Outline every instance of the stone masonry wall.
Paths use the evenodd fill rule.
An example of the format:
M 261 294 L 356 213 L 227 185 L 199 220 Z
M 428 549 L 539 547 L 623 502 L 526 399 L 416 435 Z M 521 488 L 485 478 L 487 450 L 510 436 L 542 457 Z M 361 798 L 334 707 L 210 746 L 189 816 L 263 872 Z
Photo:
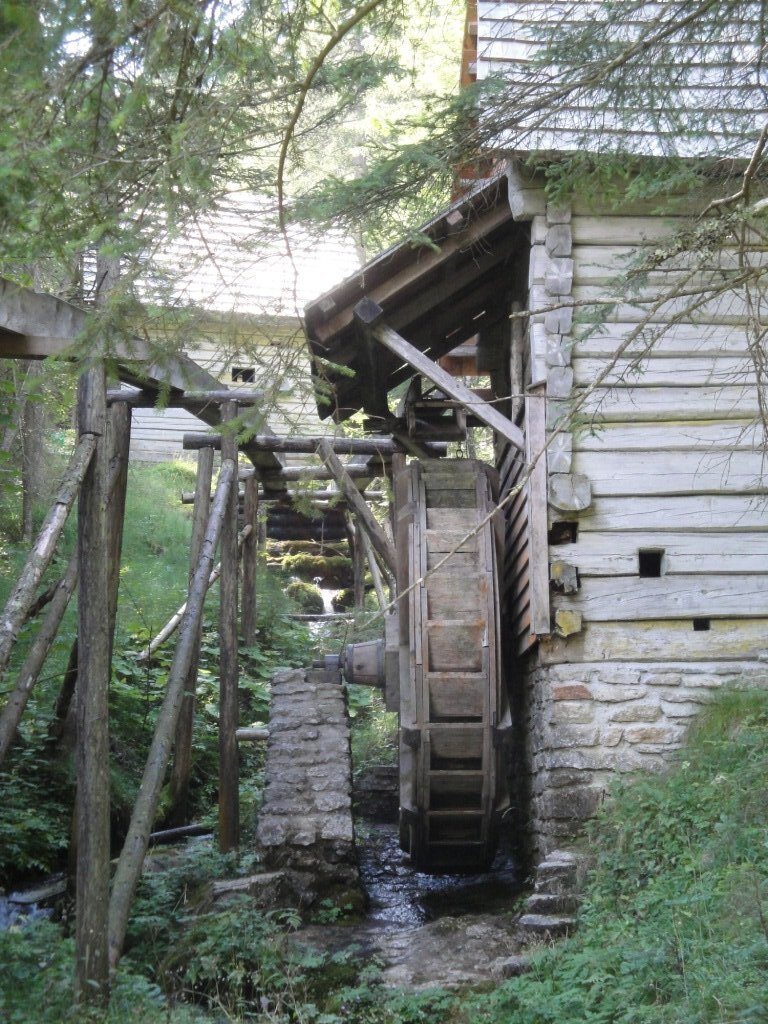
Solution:
M 337 674 L 323 671 L 281 670 L 273 676 L 263 805 L 259 816 L 257 842 L 267 867 L 283 869 L 306 904 L 345 889 L 359 889 L 352 818 L 350 733 L 344 693 Z
M 525 770 L 529 771 L 531 845 L 539 857 L 573 837 L 600 805 L 613 774 L 662 769 L 683 740 L 689 724 L 719 687 L 768 686 L 768 664 L 760 662 L 677 663 L 613 663 L 566 664 L 534 667 L 527 675 Z

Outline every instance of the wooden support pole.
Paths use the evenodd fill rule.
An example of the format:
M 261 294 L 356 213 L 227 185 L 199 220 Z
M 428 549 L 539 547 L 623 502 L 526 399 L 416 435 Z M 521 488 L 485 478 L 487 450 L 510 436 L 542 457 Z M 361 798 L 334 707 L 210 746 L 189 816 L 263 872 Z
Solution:
M 327 442 L 321 441 L 316 451 L 325 464 L 354 511 L 361 524 L 368 534 L 375 549 L 389 569 L 395 573 L 396 559 L 394 547 L 373 515 L 359 490 L 355 485 L 348 472 Z
M 362 530 L 358 522 L 352 525 L 354 538 L 353 551 L 353 597 L 355 610 L 363 611 L 365 602 L 365 554 L 362 539 Z
M 96 449 L 96 435 L 89 431 L 82 431 L 55 500 L 44 522 L 15 586 L 12 591 L 0 616 L 0 675 L 9 663 L 12 648 L 19 630 L 34 599 L 35 592 L 56 548 L 57 543 Z
M 219 628 L 220 658 L 219 663 L 219 848 L 224 853 L 239 846 L 239 755 L 236 737 L 239 716 L 238 687 L 238 571 L 237 518 L 238 512 L 237 493 L 234 486 L 230 491 L 223 518 L 220 547 L 221 568 Z M 237 438 L 233 431 L 222 434 L 222 461 L 231 460 L 236 466 L 238 457 Z M 232 422 L 237 414 L 237 407 L 234 402 L 222 404 L 222 423 Z
M 240 406 L 255 406 L 263 401 L 264 395 L 262 391 L 213 390 L 209 391 L 171 391 L 168 395 L 163 395 L 155 389 L 130 390 L 126 389 L 110 389 L 107 394 L 108 403 L 125 402 L 134 408 L 149 408 L 161 405 L 168 408 L 194 408 L 218 403 L 235 399 Z
M 192 764 L 192 748 L 196 689 L 199 661 L 200 627 L 198 633 L 185 683 L 182 703 L 175 731 L 174 752 L 171 780 L 171 804 L 168 816 L 168 826 L 180 826 L 186 823 L 189 786 Z M 214 458 L 214 449 L 209 447 L 199 450 L 190 549 L 189 585 L 191 585 L 194 573 L 199 560 L 209 518 L 210 504 L 209 500 Z
M 550 610 L 548 526 L 547 503 L 546 402 L 546 384 L 537 384 L 529 387 L 525 402 L 526 444 L 526 461 L 529 465 L 535 460 L 528 483 L 529 572 L 530 632 L 535 635 L 547 635 L 551 633 Z
M 254 476 L 245 481 L 244 508 L 244 524 L 251 526 L 251 532 L 242 547 L 242 587 L 241 610 L 241 632 L 244 645 L 250 647 L 256 643 L 256 628 L 257 600 L 256 596 L 258 543 L 258 519 L 259 499 L 258 482 Z
M 110 659 L 113 651 L 119 589 L 120 571 L 128 476 L 128 467 L 131 431 L 131 407 L 123 402 L 117 402 L 110 407 L 108 415 L 109 465 L 107 542 L 108 554 L 108 584 Z
M 133 895 L 140 876 L 169 756 L 190 663 L 197 641 L 209 576 L 227 502 L 236 472 L 235 464 L 229 459 L 222 464 L 216 493 L 199 561 L 195 571 L 177 645 L 169 672 L 165 693 L 125 842 L 116 869 L 109 908 L 109 965 L 114 969 L 121 955 Z
M 255 728 L 238 728 L 236 731 L 236 738 L 238 742 L 259 742 L 268 740 L 269 736 L 269 732 L 268 728 Z
M 108 460 L 106 441 L 106 384 L 104 363 L 94 366 L 81 376 L 78 393 L 78 435 L 96 442 L 95 454 L 83 479 L 78 506 L 78 556 L 80 580 L 78 607 L 78 656 L 76 776 L 77 782 L 76 817 L 77 854 L 76 873 L 76 940 L 75 991 L 78 1002 L 104 1004 L 109 996 L 109 973 L 107 932 L 110 868 L 110 827 L 108 693 L 110 670 L 108 543 L 105 509 Z
M 44 620 L 19 672 L 15 686 L 9 697 L 0 717 L 0 766 L 3 762 L 14 739 L 31 691 L 54 641 L 63 617 L 77 582 L 78 572 L 77 552 L 70 557 L 64 577 L 57 583 Z
M 446 395 L 462 405 L 466 410 L 522 451 L 526 448 L 523 432 L 506 417 L 476 395 L 468 388 L 386 324 L 380 322 L 384 311 L 371 299 L 363 299 L 355 308 L 355 316 L 370 336 L 432 382 Z
M 385 608 L 388 603 L 384 592 L 383 581 L 375 555 L 373 548 L 366 532 L 358 526 L 356 533 L 356 539 L 360 539 L 370 570 L 375 592 L 380 609 Z

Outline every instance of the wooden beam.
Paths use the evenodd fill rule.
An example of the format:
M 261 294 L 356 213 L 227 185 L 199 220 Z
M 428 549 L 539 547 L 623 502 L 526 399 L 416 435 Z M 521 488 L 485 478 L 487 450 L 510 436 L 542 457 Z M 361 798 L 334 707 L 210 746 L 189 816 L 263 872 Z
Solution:
M 219 760 L 218 834 L 219 850 L 224 853 L 237 848 L 239 844 L 239 758 L 236 736 L 239 715 L 238 684 L 238 521 L 237 487 L 230 488 L 223 520 L 220 544 L 221 568 L 219 618 Z M 223 462 L 230 460 L 237 466 L 238 452 L 237 438 L 234 431 L 222 434 L 221 456 Z M 222 405 L 222 423 L 230 422 L 236 418 L 238 409 L 235 401 Z
M 314 454 L 320 441 L 324 439 L 329 441 L 336 454 L 361 454 L 386 456 L 403 451 L 401 444 L 389 438 L 360 438 L 318 435 L 302 437 L 294 436 L 256 435 L 245 443 L 248 448 L 256 450 L 282 452 L 294 454 Z M 186 433 L 183 440 L 184 447 L 192 449 L 198 446 L 202 437 L 219 437 L 216 435 Z M 431 458 L 446 454 L 447 446 L 443 444 L 428 445 Z
M 316 452 L 326 465 L 357 516 L 361 524 L 366 530 L 376 551 L 393 574 L 396 570 L 396 557 L 394 547 L 373 515 L 360 491 L 355 485 L 347 468 L 341 462 L 327 441 L 321 441 Z
M 378 322 L 384 311 L 370 300 L 362 300 L 355 309 L 355 314 L 367 328 L 374 339 L 430 380 L 447 395 L 462 404 L 472 415 L 491 428 L 519 449 L 524 451 L 525 441 L 522 431 L 498 411 L 477 397 L 473 392 L 386 325 Z
M 172 392 L 164 397 L 156 389 L 143 389 L 133 390 L 114 388 L 107 391 L 107 403 L 124 402 L 134 408 L 153 408 L 158 405 L 169 408 L 195 408 L 212 403 L 219 403 L 236 399 L 239 406 L 255 406 L 263 401 L 264 395 L 263 391 L 248 391 L 217 389 L 206 391 L 194 391 Z

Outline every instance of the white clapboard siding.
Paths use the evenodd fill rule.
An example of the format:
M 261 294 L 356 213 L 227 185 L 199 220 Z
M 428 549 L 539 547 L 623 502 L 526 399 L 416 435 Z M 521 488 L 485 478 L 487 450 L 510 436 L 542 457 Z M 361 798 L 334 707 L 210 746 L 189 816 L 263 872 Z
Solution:
M 560 594 L 553 602 L 557 607 L 579 610 L 588 621 L 628 621 L 640 619 L 678 619 L 694 617 L 730 617 L 763 618 L 768 616 L 768 574 L 764 575 L 678 576 L 635 579 L 627 577 L 585 578 L 578 593 L 573 596 Z
M 539 660 L 544 663 L 621 661 L 659 663 L 702 661 L 701 671 L 707 671 L 706 664 L 734 661 L 765 659 L 768 654 L 768 618 L 747 619 L 711 618 L 709 630 L 694 630 L 691 618 L 676 621 L 649 619 L 631 623 L 607 622 L 585 623 L 584 631 L 565 640 L 553 638 L 539 650 Z
M 703 386 L 694 388 L 682 387 L 648 387 L 598 388 L 588 395 L 580 409 L 580 415 L 594 418 L 599 422 L 645 422 L 695 418 L 708 419 L 716 418 L 741 420 L 760 415 L 756 388 L 747 386 L 727 386 L 719 387 Z
M 603 382 L 607 386 L 622 384 L 640 388 L 654 386 L 693 387 L 755 384 L 756 380 L 756 369 L 751 357 L 716 356 L 658 357 L 654 354 L 647 357 L 610 359 L 582 358 L 573 358 L 574 383 L 587 386 L 608 370 L 608 375 Z
M 689 532 L 728 531 L 768 531 L 768 495 L 698 494 L 689 496 L 621 497 L 603 497 L 578 516 L 579 532 L 591 531 L 619 532 L 628 531 L 650 531 L 660 529 Z
M 700 356 L 734 356 L 746 354 L 749 350 L 746 327 L 740 325 L 728 326 L 709 324 L 673 324 L 661 323 L 631 342 L 626 352 L 627 356 L 650 351 L 657 357 Z M 600 358 L 611 358 L 636 327 L 635 323 L 614 322 L 593 330 L 578 323 L 575 328 L 574 354 L 585 357 Z M 576 262 L 580 255 L 577 249 Z
M 610 423 L 596 427 L 593 433 L 586 431 L 577 432 L 573 439 L 573 450 L 594 452 L 615 451 L 636 451 L 659 452 L 678 450 L 697 450 L 704 454 L 714 451 L 753 451 L 768 443 L 768 437 L 762 423 L 757 423 L 753 420 L 683 420 L 670 422 L 636 424 L 628 423 Z
M 580 576 L 639 576 L 639 551 L 645 549 L 663 550 L 663 575 L 700 574 L 768 574 L 768 531 L 699 534 L 660 530 L 622 534 L 597 532 L 581 532 L 576 543 L 561 545 L 551 549 L 551 557 L 561 559 L 576 566 Z

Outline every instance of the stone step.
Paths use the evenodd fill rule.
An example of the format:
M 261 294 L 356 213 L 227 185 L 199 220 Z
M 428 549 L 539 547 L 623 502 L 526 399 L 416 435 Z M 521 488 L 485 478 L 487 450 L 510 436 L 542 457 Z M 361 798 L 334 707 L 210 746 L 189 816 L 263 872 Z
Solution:
M 527 898 L 525 905 L 526 912 L 532 914 L 555 915 L 571 915 L 577 912 L 579 905 L 579 899 L 573 894 L 562 894 L 540 893 L 536 892 Z
M 518 925 L 521 931 L 532 937 L 548 939 L 554 939 L 564 937 L 572 933 L 576 925 L 574 916 L 566 915 L 523 914 L 519 920 Z

